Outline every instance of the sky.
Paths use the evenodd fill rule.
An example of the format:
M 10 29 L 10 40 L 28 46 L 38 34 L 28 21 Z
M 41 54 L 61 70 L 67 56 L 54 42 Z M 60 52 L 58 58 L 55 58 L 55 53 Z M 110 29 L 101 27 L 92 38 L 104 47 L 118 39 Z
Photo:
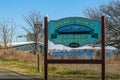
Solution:
M 107 4 L 109 0 L 0 0 L 0 21 L 4 19 L 13 19 L 16 23 L 18 25 L 17 34 L 14 40 L 15 41 L 21 41 L 25 39 L 19 39 L 16 37 L 20 35 L 24 35 L 26 34 L 24 30 L 21 28 L 21 24 L 22 25 L 26 26 L 26 24 L 23 18 L 23 15 L 27 15 L 29 12 L 30 11 L 39 11 L 43 17 L 47 14 L 49 18 L 49 20 L 55 20 L 60 18 L 72 16 L 76 16 L 85 17 L 85 15 L 83 13 L 85 8 L 92 7 L 90 8 L 97 7 L 101 4 Z

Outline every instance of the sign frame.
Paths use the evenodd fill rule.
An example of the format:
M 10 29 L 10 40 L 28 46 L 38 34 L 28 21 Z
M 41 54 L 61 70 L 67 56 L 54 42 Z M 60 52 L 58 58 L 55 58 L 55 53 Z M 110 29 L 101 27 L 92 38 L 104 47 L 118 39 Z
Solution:
M 49 21 L 48 23 L 48 18 L 46 15 L 44 18 L 44 36 L 45 34 L 44 39 L 44 76 L 45 80 L 48 80 L 48 64 L 101 64 L 101 69 L 102 67 L 101 72 L 101 76 L 102 80 L 105 80 L 105 32 L 106 20 L 105 16 L 101 16 L 101 26 L 100 24 L 101 28 L 101 38 L 102 52 L 101 51 L 102 55 L 102 59 L 100 60 L 60 60 L 62 59 L 52 60 L 47 58 L 48 52 L 48 25 Z

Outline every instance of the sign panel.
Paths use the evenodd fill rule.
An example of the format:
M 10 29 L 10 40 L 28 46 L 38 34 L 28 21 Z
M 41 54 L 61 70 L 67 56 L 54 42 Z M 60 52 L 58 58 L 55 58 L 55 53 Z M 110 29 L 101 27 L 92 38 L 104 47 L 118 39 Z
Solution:
M 93 44 L 98 40 L 100 39 L 100 22 L 97 20 L 92 20 L 84 18 L 78 17 L 67 17 L 69 18 L 65 18 L 58 20 L 54 21 L 50 21 L 48 24 L 48 39 L 54 43 L 55 44 L 63 44 L 64 46 L 68 46 L 74 48 L 85 45 L 86 44 Z

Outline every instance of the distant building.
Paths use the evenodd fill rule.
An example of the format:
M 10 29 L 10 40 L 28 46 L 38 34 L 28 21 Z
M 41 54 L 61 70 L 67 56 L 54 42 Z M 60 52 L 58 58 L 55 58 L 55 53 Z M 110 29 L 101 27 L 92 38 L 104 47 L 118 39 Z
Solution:
M 9 47 L 13 48 L 17 50 L 20 50 L 28 52 L 34 51 L 35 47 L 35 42 L 33 41 L 28 41 L 26 42 L 14 42 L 10 45 L 12 46 L 9 46 L 9 42 L 8 45 L 8 49 Z M 44 43 L 40 42 L 39 45 L 39 49 L 42 53 L 44 49 L 43 50 L 44 46 Z M 4 47 L 3 43 L 1 43 L 1 46 Z

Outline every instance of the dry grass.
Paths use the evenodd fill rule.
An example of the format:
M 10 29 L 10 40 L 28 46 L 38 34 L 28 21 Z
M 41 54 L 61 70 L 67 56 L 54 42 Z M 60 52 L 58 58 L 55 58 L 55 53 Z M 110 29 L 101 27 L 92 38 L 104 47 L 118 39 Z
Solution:
M 101 73 L 101 65 L 99 64 L 49 64 L 49 66 L 51 66 L 55 67 L 60 70 L 63 68 L 67 68 L 73 70 L 88 70 L 99 71 L 97 72 Z M 119 74 L 120 76 L 120 54 L 116 56 L 110 56 L 108 59 L 107 57 L 105 62 L 107 64 L 105 65 L 106 69 L 106 73 L 107 73 Z M 63 57 L 58 57 L 52 58 L 54 57 L 49 57 L 49 59 L 55 59 L 53 60 L 58 59 L 89 59 L 87 56 L 83 57 L 79 57 L 75 56 L 73 57 L 61 56 Z
M 3 59 L 12 59 L 25 62 L 31 63 L 32 62 L 36 62 L 36 55 L 29 53 L 21 51 L 18 51 L 13 49 L 3 50 L 5 49 L 0 49 L 0 58 Z
M 36 74 L 37 70 L 34 69 L 38 69 L 33 67 L 37 65 L 37 56 L 33 54 L 20 51 L 12 50 L 14 49 L 10 50 L 6 50 L 0 49 L 0 59 L 16 60 L 23 63 L 22 65 L 26 65 L 29 66 L 27 65 L 33 66 L 31 73 L 32 75 L 33 77 L 33 75 L 38 77 L 38 74 Z M 54 64 L 49 64 L 49 66 L 51 70 L 49 73 L 49 75 L 54 74 L 55 76 L 56 72 L 55 74 L 54 71 L 59 72 L 65 69 L 72 70 L 80 70 L 97 71 L 99 73 L 101 73 L 101 65 L 97 64 L 98 65 L 92 64 L 56 64 L 52 65 Z M 106 59 L 106 73 L 108 73 L 118 75 L 120 76 L 120 55 L 116 56 L 112 56 Z M 26 74 L 28 74 L 31 72 L 27 70 L 22 67 L 21 68 L 17 68 L 19 67 L 15 65 L 9 65 L 9 67 L 11 70 L 14 69 L 14 71 L 19 72 Z M 43 59 L 43 55 L 40 55 L 40 60 L 43 66 L 44 61 Z M 61 58 L 65 59 L 68 57 L 65 56 Z M 84 59 L 88 59 L 88 57 L 83 57 L 83 60 Z M 0 67 L 2 66 L 0 62 Z M 57 57 L 54 59 L 58 59 Z M 76 57 L 73 58 L 76 59 Z M 82 57 L 80 57 L 81 59 L 82 59 Z M 1 67 L 4 68 L 4 67 L 5 66 Z M 19 65 L 21 66 L 20 63 Z M 33 70 L 33 74 L 32 72 Z
M 49 75 L 52 74 L 50 73 L 56 69 L 56 72 L 63 74 L 66 74 L 66 72 L 68 73 L 69 77 L 65 77 L 66 75 L 61 79 L 59 80 L 99 80 L 97 79 L 102 80 L 100 79 L 101 77 L 101 65 L 99 64 L 49 64 L 49 67 L 53 67 L 51 71 L 49 69 Z M 106 80 L 120 80 L 120 55 L 116 55 L 118 56 L 112 56 L 108 58 L 107 57 L 105 63 Z M 74 71 L 78 71 L 78 75 L 75 74 L 74 76 L 76 75 L 78 78 L 69 75 L 69 71 L 73 71 L 73 74 L 74 73 L 76 73 Z M 94 72 L 94 70 L 96 75 L 89 75 L 91 74 L 95 73 Z M 89 72 L 88 75 L 84 75 L 84 74 L 88 74 L 84 72 Z M 51 79 L 52 76 L 51 77 L 50 76 L 51 80 L 55 78 L 53 78 L 52 77 Z M 53 72 L 54 76 L 55 76 L 55 75 Z M 79 78 L 78 76 L 79 74 Z M 58 75 L 57 77 L 59 77 Z M 73 79 L 70 79 L 71 78 Z
M 14 71 L 19 73 L 22 74 L 35 77 L 40 77 L 37 75 L 40 75 L 39 71 L 38 73 L 37 70 L 37 55 L 34 54 L 21 51 L 18 51 L 13 49 L 3 50 L 5 49 L 0 49 L 0 68 L 7 69 L 11 71 Z M 40 65 L 43 65 L 43 63 L 41 55 L 40 56 L 40 62 L 41 60 Z
M 49 64 L 49 67 L 51 67 L 51 66 L 57 69 L 56 71 L 59 71 L 57 72 L 64 70 L 64 69 L 73 70 L 77 70 L 80 71 L 78 70 L 83 71 L 96 71 L 98 74 L 100 78 L 101 72 L 101 65 L 99 64 Z M 112 56 L 108 58 L 106 58 L 105 64 L 106 62 L 105 66 L 106 68 L 105 72 L 106 70 L 106 75 L 108 79 L 108 80 L 111 79 L 119 80 L 120 76 L 120 55 L 116 55 L 118 56 Z M 81 58 L 79 59 L 89 59 L 85 57 Z M 67 59 L 67 57 L 63 57 L 62 59 Z M 110 77 L 114 77 L 115 78 L 112 78 Z M 60 57 L 59 59 L 61 59 Z M 51 73 L 50 71 L 49 73 Z M 115 76 L 117 77 L 115 77 L 114 76 Z

